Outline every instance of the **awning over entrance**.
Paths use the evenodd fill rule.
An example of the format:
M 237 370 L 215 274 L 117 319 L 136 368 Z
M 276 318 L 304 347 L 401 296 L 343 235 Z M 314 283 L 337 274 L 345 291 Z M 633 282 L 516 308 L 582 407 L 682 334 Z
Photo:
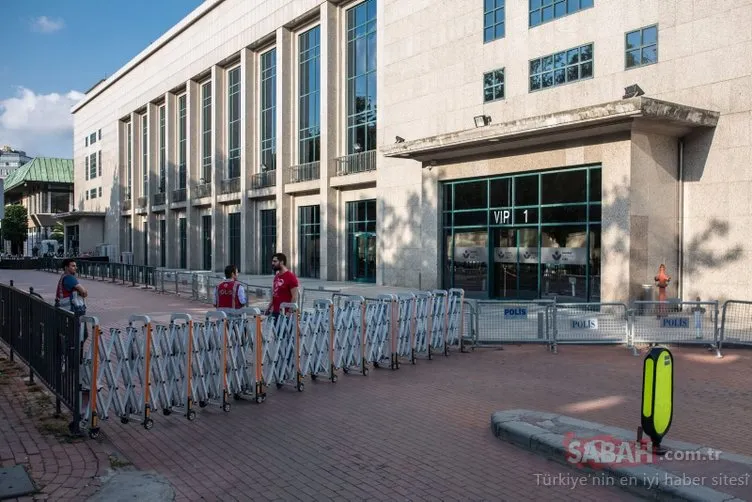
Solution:
M 642 96 L 561 112 L 477 127 L 449 133 L 402 142 L 380 148 L 385 157 L 408 158 L 423 162 L 485 154 L 555 142 L 602 135 L 622 131 L 628 131 L 635 126 L 669 136 L 682 137 L 695 128 L 711 128 L 717 125 L 720 113 L 712 111 L 654 99 Z
M 106 214 L 105 212 L 87 211 L 73 211 L 65 213 L 61 213 L 54 215 L 54 219 L 61 220 L 67 223 L 73 223 L 83 218 L 105 218 Z
M 44 227 L 53 227 L 57 224 L 57 220 L 55 219 L 55 215 L 51 213 L 39 213 L 30 215 L 32 220 L 33 220 L 37 227 L 43 228 Z

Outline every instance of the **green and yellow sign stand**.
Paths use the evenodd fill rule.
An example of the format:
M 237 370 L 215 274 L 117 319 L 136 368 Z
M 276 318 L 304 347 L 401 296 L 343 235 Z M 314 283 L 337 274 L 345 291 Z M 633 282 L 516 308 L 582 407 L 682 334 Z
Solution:
M 665 452 L 660 446 L 661 441 L 668 431 L 672 422 L 673 408 L 673 357 L 670 351 L 664 347 L 653 347 L 644 359 L 641 422 L 642 429 L 652 440 L 656 453 L 661 454 Z

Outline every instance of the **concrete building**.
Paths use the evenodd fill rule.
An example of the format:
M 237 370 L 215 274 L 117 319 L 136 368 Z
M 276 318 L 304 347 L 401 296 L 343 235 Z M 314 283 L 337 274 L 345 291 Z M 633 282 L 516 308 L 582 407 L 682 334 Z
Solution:
M 11 173 L 5 180 L 4 195 L 6 204 L 22 204 L 28 211 L 28 231 L 23 253 L 27 256 L 32 256 L 35 247 L 41 255 L 50 252 L 55 253 L 58 247 L 53 230 L 58 224 L 56 216 L 69 212 L 73 203 L 73 161 L 69 159 L 36 157 Z
M 109 242 L 141 264 L 219 271 L 228 263 L 237 263 L 243 273 L 267 272 L 273 251 L 285 251 L 298 275 L 334 280 L 358 280 L 426 289 L 460 287 L 476 298 L 558 298 L 562 300 L 621 301 L 636 298 L 663 262 L 673 278 L 668 296 L 715 298 L 746 297 L 752 275 L 746 238 L 751 229 L 752 85 L 752 0 L 709 2 L 698 0 L 450 0 L 282 1 L 208 0 L 122 68 L 94 88 L 74 108 L 77 218 L 67 225 L 86 225 L 80 241 Z
M 5 145 L 0 151 L 0 179 L 6 179 L 13 171 L 32 160 L 32 158 L 27 156 L 25 151 L 15 150 L 9 146 Z

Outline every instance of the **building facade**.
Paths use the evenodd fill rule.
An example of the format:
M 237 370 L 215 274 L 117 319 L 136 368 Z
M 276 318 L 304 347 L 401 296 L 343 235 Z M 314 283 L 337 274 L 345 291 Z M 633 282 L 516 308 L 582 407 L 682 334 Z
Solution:
M 751 276 L 745 238 L 752 222 L 748 160 L 752 151 L 752 64 L 746 56 L 752 45 L 752 0 L 717 3 L 697 0 L 455 0 L 436 3 L 421 0 L 281 1 L 208 0 L 112 76 L 96 86 L 74 108 L 77 213 L 68 224 L 85 224 L 90 238 L 109 243 L 136 263 L 215 272 L 234 262 L 243 273 L 268 273 L 272 253 L 284 251 L 298 275 L 333 280 L 352 280 L 425 289 L 463 287 L 473 298 L 558 298 L 565 301 L 624 301 L 636 298 L 663 262 L 672 278 L 669 296 L 744 297 Z
M 38 254 L 56 253 L 57 249 L 64 244 L 58 242 L 55 230 L 59 223 L 55 217 L 69 212 L 73 205 L 73 161 L 69 159 L 37 157 L 12 172 L 5 180 L 4 195 L 6 204 L 21 204 L 26 208 L 28 216 L 28 232 L 23 251 L 25 256 L 33 256 L 35 248 Z
M 24 151 L 15 150 L 9 146 L 5 145 L 0 151 L 0 179 L 6 179 L 12 172 L 28 162 L 32 160 L 32 158 L 28 157 Z

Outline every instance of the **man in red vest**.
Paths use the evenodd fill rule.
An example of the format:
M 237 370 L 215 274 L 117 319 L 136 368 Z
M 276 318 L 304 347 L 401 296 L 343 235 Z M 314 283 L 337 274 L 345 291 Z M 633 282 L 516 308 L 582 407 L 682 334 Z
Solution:
M 215 291 L 214 306 L 221 311 L 231 312 L 234 310 L 240 309 L 246 306 L 247 300 L 245 290 L 242 284 L 237 280 L 238 276 L 238 268 L 234 265 L 228 265 L 225 269 L 225 280 L 217 285 Z

